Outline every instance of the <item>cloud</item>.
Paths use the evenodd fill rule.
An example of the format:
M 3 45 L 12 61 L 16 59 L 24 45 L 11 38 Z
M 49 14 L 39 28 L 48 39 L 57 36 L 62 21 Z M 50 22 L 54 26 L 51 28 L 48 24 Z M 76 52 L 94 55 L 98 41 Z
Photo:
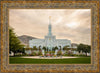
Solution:
M 48 34 L 48 28 L 49 20 L 49 16 L 51 16 L 51 21 L 50 21 L 52 25 L 52 32 L 55 36 L 56 34 L 57 39 L 69 39 L 72 41 L 70 42 L 81 43 L 85 43 L 90 44 L 91 42 L 91 14 L 91 10 L 89 9 L 10 9 L 9 16 L 9 20 L 10 26 L 14 28 L 15 33 L 19 36 L 23 35 L 27 35 L 39 38 L 44 38 L 44 36 Z

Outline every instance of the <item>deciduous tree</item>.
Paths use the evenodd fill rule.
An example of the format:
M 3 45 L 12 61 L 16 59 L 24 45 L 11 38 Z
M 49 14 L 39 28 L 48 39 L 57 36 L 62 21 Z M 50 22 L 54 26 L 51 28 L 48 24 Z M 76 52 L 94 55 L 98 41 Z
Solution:
M 89 54 L 91 50 L 91 46 L 89 45 L 83 44 L 79 44 L 77 48 L 77 49 L 79 52 L 80 54 L 80 50 L 81 51 L 86 53 L 86 57 L 88 52 Z

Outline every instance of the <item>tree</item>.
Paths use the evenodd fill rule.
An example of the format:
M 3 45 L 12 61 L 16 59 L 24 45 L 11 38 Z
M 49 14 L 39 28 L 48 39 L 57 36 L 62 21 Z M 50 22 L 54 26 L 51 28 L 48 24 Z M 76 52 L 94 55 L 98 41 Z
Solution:
M 40 52 L 41 48 L 41 44 L 38 49 Z
M 35 46 L 33 46 L 33 50 L 37 50 L 37 47 Z
M 19 48 L 17 51 L 18 52 L 25 53 L 25 49 L 23 44 L 22 46 L 20 43 Z
M 83 49 L 83 53 L 84 51 L 86 53 L 86 57 L 88 52 L 89 54 L 91 50 L 91 46 L 87 45 L 85 45 L 85 49 Z
M 57 50 L 59 48 L 57 46 L 53 49 Z
M 61 46 L 59 46 L 60 48 L 61 51 Z
M 70 50 L 68 47 L 70 46 L 65 46 L 64 45 L 63 50 Z
M 15 53 L 19 52 L 23 52 L 24 51 L 23 48 L 24 50 L 24 45 L 22 45 L 20 41 L 15 34 L 13 30 L 13 28 L 9 28 L 9 50 L 10 48 L 9 53 L 11 50 L 14 54 L 15 57 Z
M 77 51 L 79 51 L 79 53 L 85 48 L 84 45 L 85 44 L 79 44 L 77 48 Z
M 47 47 L 43 46 L 43 49 L 46 50 L 46 48 Z
M 86 57 L 88 52 L 89 54 L 91 50 L 91 46 L 89 45 L 83 44 L 79 44 L 77 49 L 79 52 L 80 54 L 80 50 L 81 51 L 86 53 Z

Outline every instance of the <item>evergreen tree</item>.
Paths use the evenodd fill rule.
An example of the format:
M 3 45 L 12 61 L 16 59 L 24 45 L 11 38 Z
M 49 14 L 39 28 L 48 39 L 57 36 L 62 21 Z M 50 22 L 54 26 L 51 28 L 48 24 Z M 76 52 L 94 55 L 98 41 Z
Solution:
M 11 50 L 14 54 L 15 57 L 15 53 L 21 52 L 24 53 L 24 45 L 22 45 L 20 41 L 17 37 L 13 30 L 13 28 L 9 28 L 9 53 Z

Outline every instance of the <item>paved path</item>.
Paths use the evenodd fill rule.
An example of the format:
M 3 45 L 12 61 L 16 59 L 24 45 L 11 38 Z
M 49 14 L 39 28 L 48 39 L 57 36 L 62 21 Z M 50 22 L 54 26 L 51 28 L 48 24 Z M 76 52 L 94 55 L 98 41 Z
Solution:
M 24 56 L 21 58 L 27 58 L 40 59 L 63 59 L 68 58 L 66 59 L 73 58 L 80 58 L 78 57 L 74 57 L 68 56 L 56 57 L 45 57 L 33 56 Z

